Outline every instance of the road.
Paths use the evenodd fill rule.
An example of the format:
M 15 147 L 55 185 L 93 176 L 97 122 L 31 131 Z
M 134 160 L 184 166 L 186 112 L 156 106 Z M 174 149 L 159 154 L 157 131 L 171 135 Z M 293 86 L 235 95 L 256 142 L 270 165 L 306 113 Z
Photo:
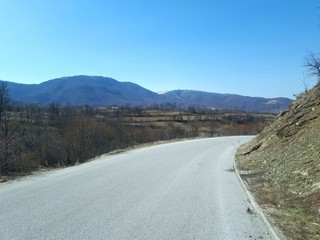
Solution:
M 264 226 L 256 214 L 247 212 L 247 208 L 251 207 L 246 195 L 242 189 L 235 174 L 232 170 L 235 150 L 242 143 L 248 141 L 252 137 L 222 137 L 178 142 L 153 146 L 129 151 L 111 156 L 103 156 L 94 161 L 72 167 L 39 174 L 9 183 L 0 185 L 0 239 L 124 239 L 198 239 L 236 240 L 247 239 L 270 239 Z

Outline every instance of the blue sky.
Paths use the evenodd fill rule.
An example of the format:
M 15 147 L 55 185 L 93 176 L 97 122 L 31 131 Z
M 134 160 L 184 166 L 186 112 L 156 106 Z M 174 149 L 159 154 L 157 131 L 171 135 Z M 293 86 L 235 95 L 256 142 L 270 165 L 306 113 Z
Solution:
M 38 83 L 58 77 L 77 75 L 96 75 L 110 77 L 122 82 L 127 81 L 133 82 L 153 91 L 161 91 L 177 89 L 189 89 L 223 93 L 232 93 L 251 96 L 276 97 L 281 96 L 293 98 L 293 94 L 303 91 L 303 79 L 311 86 L 316 82 L 307 75 L 303 62 L 308 51 L 319 52 L 320 46 L 320 0 L 314 0 L 160 0 L 0 0 L 0 79 L 22 83 Z

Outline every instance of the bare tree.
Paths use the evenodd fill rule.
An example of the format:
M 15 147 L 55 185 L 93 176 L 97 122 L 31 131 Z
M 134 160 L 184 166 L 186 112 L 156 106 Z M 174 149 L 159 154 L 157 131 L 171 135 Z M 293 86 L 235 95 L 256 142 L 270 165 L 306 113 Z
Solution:
M 5 112 L 9 104 L 10 99 L 9 98 L 9 90 L 7 82 L 1 81 L 0 84 L 0 122 L 2 119 L 3 113 Z
M 303 75 L 303 82 L 302 83 L 304 87 L 304 91 L 306 94 L 309 90 L 309 80 L 311 79 L 307 79 L 304 73 Z
M 316 77 L 319 83 L 320 81 L 320 59 L 319 55 L 316 54 L 312 52 L 310 52 L 307 57 L 306 57 L 304 66 L 308 68 L 309 74 Z
M 12 162 L 10 156 L 10 150 L 9 148 L 12 143 L 14 139 L 14 135 L 19 126 L 20 125 L 16 122 L 12 121 L 13 119 L 12 112 L 8 111 L 10 103 L 9 93 L 9 89 L 7 83 L 2 81 L 1 80 L 0 87 L 0 174 L 6 174 L 9 169 L 9 166 Z
M 65 134 L 66 142 L 68 147 L 77 157 L 80 163 L 84 162 L 90 155 L 94 134 L 96 130 L 97 126 L 97 124 L 94 118 L 86 117 L 88 116 L 79 116 L 74 118 L 70 125 L 67 129 Z

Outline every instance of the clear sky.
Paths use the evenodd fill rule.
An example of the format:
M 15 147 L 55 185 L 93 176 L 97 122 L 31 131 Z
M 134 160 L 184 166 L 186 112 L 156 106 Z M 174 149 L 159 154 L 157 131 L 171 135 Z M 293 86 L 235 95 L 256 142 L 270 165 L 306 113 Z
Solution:
M 153 91 L 161 91 L 177 89 L 189 89 L 223 93 L 232 93 L 251 96 L 273 97 L 280 96 L 293 98 L 293 94 L 302 92 L 304 79 L 311 86 L 316 82 L 307 75 L 303 63 L 308 51 L 320 52 L 320 0 L 314 0 L 95 0 L 0 0 L 0 79 L 22 83 L 38 83 L 58 77 L 77 75 L 96 75 L 110 77 L 122 82 L 127 81 L 133 82 Z

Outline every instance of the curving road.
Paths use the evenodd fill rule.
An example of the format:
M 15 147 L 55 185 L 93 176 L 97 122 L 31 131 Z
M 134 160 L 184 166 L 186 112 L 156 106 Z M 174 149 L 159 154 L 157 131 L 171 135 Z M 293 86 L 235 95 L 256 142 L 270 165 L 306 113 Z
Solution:
M 125 240 L 130 239 L 211 239 L 223 240 L 260 239 L 270 239 L 264 226 L 258 217 L 253 213 L 248 213 L 247 209 L 251 207 L 232 169 L 235 151 L 238 146 L 253 137 L 223 137 L 186 141 L 159 145 L 130 151 L 116 155 L 100 157 L 96 160 L 81 165 L 34 176 L 0 186 L 0 239 L 121 239 Z

